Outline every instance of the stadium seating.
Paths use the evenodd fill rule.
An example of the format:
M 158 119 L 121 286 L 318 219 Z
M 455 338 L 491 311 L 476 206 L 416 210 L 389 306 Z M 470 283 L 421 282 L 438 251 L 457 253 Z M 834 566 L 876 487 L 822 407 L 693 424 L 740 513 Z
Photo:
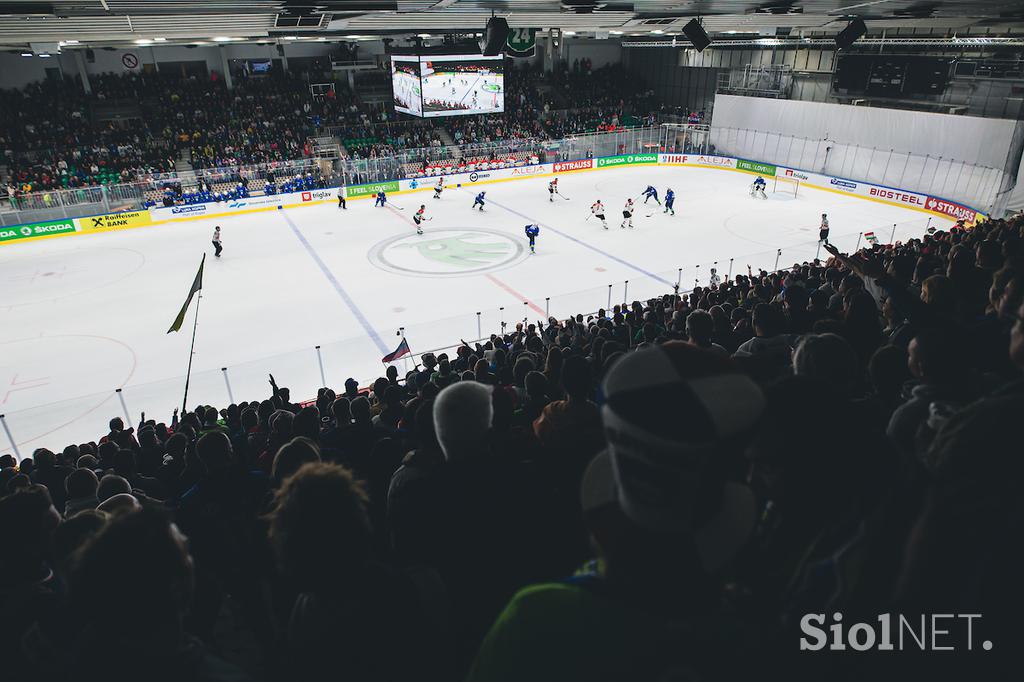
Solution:
M 504 333 L 437 357 L 426 355 L 403 377 L 394 364 L 368 388 L 348 378 L 314 396 L 293 396 L 282 386 L 242 403 L 147 417 L 134 432 L 115 417 L 95 441 L 0 460 L 0 526 L 4 531 L 0 649 L 8 679 L 110 678 L 111 656 L 131 671 L 159 665 L 174 679 L 239 679 L 227 663 L 214 664 L 211 649 L 266 679 L 311 679 L 328 669 L 340 679 L 652 679 L 681 663 L 703 679 L 801 678 L 795 652 L 802 614 L 842 612 L 860 618 L 947 603 L 985 617 L 986 632 L 1020 635 L 1018 580 L 1024 398 L 1024 216 L 831 257 L 772 273 L 750 271 L 705 287 Z M 650 635 L 698 611 L 708 628 L 667 643 Z M 555 620 L 547 606 L 565 599 L 588 606 L 586 622 Z M 624 623 L 616 642 L 593 642 L 587 623 Z M 542 661 L 522 656 L 520 637 L 557 644 Z M 818 677 L 848 677 L 848 660 L 819 660 Z M 623 656 L 639 651 L 652 676 L 639 674 Z M 866 658 L 856 667 L 870 680 L 879 658 Z M 679 462 L 649 454 L 690 453 Z

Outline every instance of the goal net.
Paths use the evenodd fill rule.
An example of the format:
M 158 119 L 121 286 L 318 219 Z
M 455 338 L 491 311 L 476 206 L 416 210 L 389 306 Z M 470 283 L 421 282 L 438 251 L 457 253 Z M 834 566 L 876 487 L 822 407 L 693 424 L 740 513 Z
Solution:
M 798 196 L 799 180 L 791 177 L 776 176 L 774 180 L 773 193 L 780 193 L 790 195 L 795 198 Z

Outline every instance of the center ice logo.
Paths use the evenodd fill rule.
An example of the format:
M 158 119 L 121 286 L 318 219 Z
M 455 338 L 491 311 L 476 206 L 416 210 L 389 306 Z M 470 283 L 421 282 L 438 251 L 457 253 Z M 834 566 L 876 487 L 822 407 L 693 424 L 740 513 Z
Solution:
M 517 263 L 525 257 L 526 253 L 522 243 L 503 233 L 484 229 L 443 229 L 429 231 L 424 235 L 403 235 L 385 240 L 372 248 L 369 254 L 370 261 L 382 269 L 400 274 L 436 277 L 451 277 L 480 274 L 501 269 Z
M 424 258 L 436 262 L 460 267 L 465 266 L 489 265 L 499 260 L 503 260 L 511 249 L 511 244 L 504 242 L 477 243 L 472 241 L 473 235 L 458 235 L 458 236 L 435 239 L 414 243 L 402 244 L 400 248 L 416 248 Z

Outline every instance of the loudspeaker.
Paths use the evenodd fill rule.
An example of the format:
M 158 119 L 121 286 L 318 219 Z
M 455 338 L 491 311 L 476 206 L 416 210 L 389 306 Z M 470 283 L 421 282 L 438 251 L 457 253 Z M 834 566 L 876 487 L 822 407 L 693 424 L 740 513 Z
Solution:
M 836 36 L 835 41 L 838 49 L 846 49 L 853 45 L 853 43 L 867 32 L 867 28 L 863 20 L 857 18 L 850 22 L 847 27 Z
M 92 48 L 87 48 L 85 51 L 85 56 L 87 63 L 95 63 L 95 54 Z
M 485 37 L 481 43 L 482 53 L 485 56 L 495 56 L 503 53 L 508 37 L 510 31 L 508 23 L 506 19 L 498 17 L 493 17 L 488 20 L 485 30 Z
M 699 52 L 708 47 L 712 42 L 703 28 L 697 19 L 693 19 L 682 28 L 683 33 L 691 43 L 695 49 Z

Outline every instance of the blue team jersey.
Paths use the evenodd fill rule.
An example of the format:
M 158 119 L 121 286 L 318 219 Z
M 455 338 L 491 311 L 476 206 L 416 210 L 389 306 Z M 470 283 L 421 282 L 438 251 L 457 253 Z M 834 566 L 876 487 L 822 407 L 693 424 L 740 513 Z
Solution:
M 674 199 L 674 193 L 672 190 L 668 190 L 665 195 L 666 201 L 670 201 Z
M 483 203 L 485 194 L 484 192 L 480 192 L 476 197 L 475 201 L 481 203 Z
M 539 227 L 535 225 L 527 225 L 525 229 L 527 236 L 532 238 L 536 237 L 539 233 Z

